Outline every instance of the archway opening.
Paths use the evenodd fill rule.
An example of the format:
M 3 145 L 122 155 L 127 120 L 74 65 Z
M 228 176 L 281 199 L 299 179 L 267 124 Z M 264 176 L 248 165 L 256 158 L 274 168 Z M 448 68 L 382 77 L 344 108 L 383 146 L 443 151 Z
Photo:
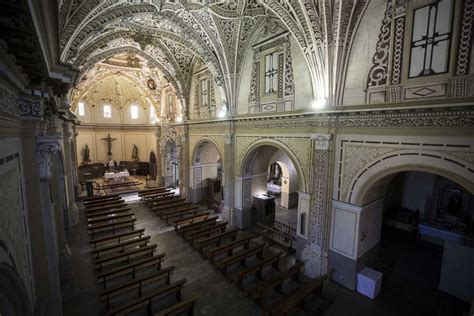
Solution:
M 195 149 L 191 168 L 192 186 L 191 197 L 193 202 L 200 202 L 217 211 L 221 209 L 221 204 L 223 200 L 223 168 L 221 155 L 217 147 L 213 142 L 205 140 L 198 144 Z
M 283 150 L 275 146 L 269 145 L 263 145 L 254 149 L 247 157 L 244 163 L 242 180 L 243 186 L 243 209 L 250 209 L 251 225 L 262 223 L 273 226 L 275 222 L 296 229 L 297 224 L 299 179 L 297 171 L 293 162 L 287 153 Z
M 472 294 L 472 281 L 467 281 L 474 265 L 474 196 L 466 188 L 440 175 L 419 171 L 403 171 L 386 176 L 375 183 L 368 189 L 363 198 L 363 206 L 360 218 L 359 237 L 359 259 L 383 273 L 383 291 L 387 295 L 403 293 L 408 298 L 434 305 L 440 301 L 453 307 L 453 314 L 461 314 L 466 307 L 462 301 Z

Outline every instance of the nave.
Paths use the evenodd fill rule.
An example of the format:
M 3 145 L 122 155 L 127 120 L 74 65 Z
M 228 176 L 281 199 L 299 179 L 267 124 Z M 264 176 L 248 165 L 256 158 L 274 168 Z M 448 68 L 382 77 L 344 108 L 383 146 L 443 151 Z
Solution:
M 323 315 L 399 315 L 417 310 L 423 315 L 430 305 L 433 313 L 447 311 L 458 303 L 441 296 L 442 303 L 436 303 L 430 295 L 418 294 L 417 301 L 396 299 L 400 294 L 392 281 L 379 296 L 375 304 L 358 293 L 352 292 L 323 277 L 323 291 L 312 294 L 300 290 L 313 286 L 316 282 L 301 273 L 304 264 L 296 260 L 291 252 L 285 254 L 281 248 L 249 230 L 228 229 L 220 216 L 200 205 L 190 205 L 198 209 L 197 214 L 185 215 L 194 208 L 187 207 L 176 192 L 164 189 L 141 190 L 137 193 L 120 196 L 108 195 L 86 199 L 80 211 L 79 223 L 66 233 L 72 257 L 61 265 L 63 309 L 65 315 L 112 315 L 123 306 L 131 307 L 126 315 L 174 315 L 176 313 L 160 314 L 163 310 L 175 308 L 179 302 L 188 303 L 184 311 L 196 315 L 283 315 L 285 309 L 291 315 L 312 315 L 318 312 Z M 157 271 L 155 266 L 138 269 L 135 278 L 129 273 L 103 283 L 98 277 L 111 270 L 153 258 L 149 255 L 161 257 Z M 140 298 L 166 287 L 183 281 L 178 300 L 175 295 L 157 295 L 150 308 L 140 304 Z M 106 263 L 108 258 L 148 248 L 153 247 L 151 253 L 146 250 L 128 259 L 122 258 L 117 262 L 98 268 L 99 258 Z M 172 221 L 163 214 L 182 210 L 180 215 Z M 298 306 L 291 299 L 302 300 L 306 294 L 308 297 L 305 304 Z M 131 219 L 132 225 L 120 224 Z M 107 291 L 111 297 L 107 308 Z M 320 288 L 318 284 L 313 290 Z

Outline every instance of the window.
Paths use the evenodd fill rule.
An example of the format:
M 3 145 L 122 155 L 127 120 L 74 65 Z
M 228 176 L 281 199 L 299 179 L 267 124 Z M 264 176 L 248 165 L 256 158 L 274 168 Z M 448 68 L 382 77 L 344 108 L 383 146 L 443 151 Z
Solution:
M 131 108 L 131 118 L 134 119 L 138 119 L 138 106 L 136 105 L 132 105 Z
M 278 72 L 277 68 L 278 62 L 278 52 L 274 52 L 265 56 L 265 93 L 268 94 L 277 92 L 278 76 Z
M 154 106 L 150 105 L 150 118 L 152 122 L 155 122 L 156 118 L 156 114 Z
M 201 80 L 201 106 L 208 106 L 209 104 L 209 80 L 206 78 Z
M 173 112 L 173 96 L 172 94 L 168 94 L 167 97 L 167 103 L 168 113 L 170 116 Z
M 413 25 L 411 48 L 409 78 L 433 75 L 447 72 L 449 67 L 449 54 L 451 38 L 452 18 L 452 0 L 441 0 L 414 10 Z
M 110 118 L 112 117 L 112 113 L 111 106 L 109 105 L 104 105 L 103 108 L 103 114 L 105 118 Z
M 78 104 L 78 115 L 80 116 L 84 116 L 85 114 L 85 106 L 84 102 L 80 101 Z

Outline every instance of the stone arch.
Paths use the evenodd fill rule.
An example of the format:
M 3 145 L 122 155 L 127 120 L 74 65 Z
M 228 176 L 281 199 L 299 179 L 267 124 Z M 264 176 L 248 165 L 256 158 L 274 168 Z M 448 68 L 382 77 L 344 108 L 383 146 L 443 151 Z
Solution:
M 388 176 L 404 171 L 420 171 L 435 174 L 446 178 L 458 184 L 474 195 L 474 177 L 473 166 L 453 156 L 447 154 L 436 152 L 426 152 L 400 151 L 397 153 L 391 153 L 380 157 L 375 161 L 369 163 L 367 168 L 363 168 L 358 174 L 356 174 L 350 183 L 346 199 L 348 203 L 361 206 L 367 194 L 377 182 Z
M 3 315 L 32 315 L 33 313 L 29 298 L 25 286 L 22 281 L 21 278 L 14 267 L 5 263 L 0 263 L 0 313 Z
M 195 145 L 192 153 L 190 166 L 192 171 L 190 175 L 191 183 L 191 200 L 194 202 L 198 202 L 204 199 L 210 201 L 215 201 L 219 203 L 222 201 L 222 170 L 223 154 L 216 141 L 209 137 L 203 137 Z M 205 154 L 212 154 L 212 156 L 208 156 Z M 208 159 L 204 161 L 204 157 Z M 216 190 L 212 190 L 213 187 Z
M 245 151 L 242 157 L 238 163 L 237 170 L 237 176 L 246 176 L 246 171 L 245 169 L 254 157 L 252 157 L 255 150 L 260 147 L 266 145 L 275 147 L 283 151 L 289 157 L 295 168 L 297 173 L 298 179 L 298 187 L 300 191 L 308 192 L 309 188 L 308 180 L 306 179 L 305 174 L 303 170 L 303 165 L 295 152 L 288 146 L 283 142 L 277 139 L 265 138 L 267 139 L 260 139 L 250 144 Z

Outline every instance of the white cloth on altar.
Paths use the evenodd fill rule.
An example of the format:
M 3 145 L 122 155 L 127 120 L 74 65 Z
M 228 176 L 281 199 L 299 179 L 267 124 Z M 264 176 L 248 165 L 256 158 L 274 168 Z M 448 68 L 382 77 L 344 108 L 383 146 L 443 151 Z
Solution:
M 267 191 L 275 193 L 281 193 L 281 186 L 275 184 L 269 183 L 267 183 Z
M 124 178 L 130 176 L 129 172 L 127 171 L 120 171 L 122 172 L 112 173 L 114 172 L 105 173 L 104 176 L 105 179 L 114 179 Z

